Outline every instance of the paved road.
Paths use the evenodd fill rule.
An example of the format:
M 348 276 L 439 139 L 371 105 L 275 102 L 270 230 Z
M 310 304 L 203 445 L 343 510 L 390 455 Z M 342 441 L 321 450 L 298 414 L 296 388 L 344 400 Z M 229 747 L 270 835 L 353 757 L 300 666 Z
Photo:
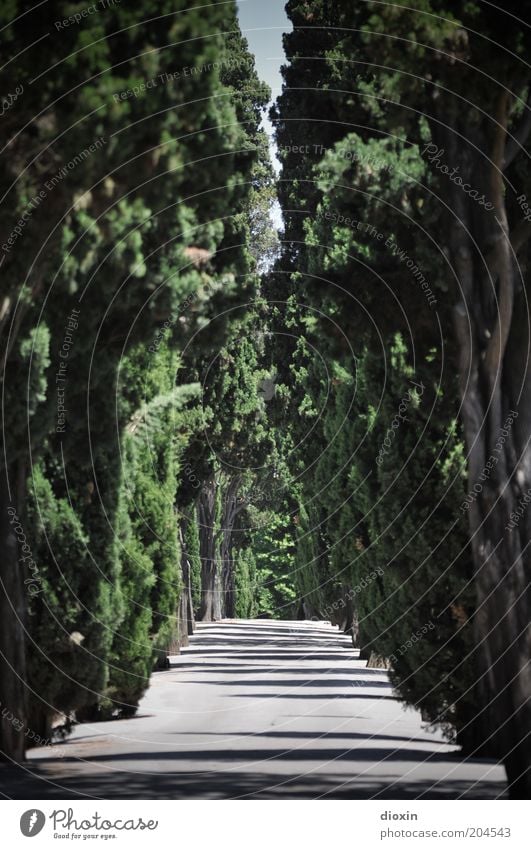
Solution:
M 134 719 L 79 726 L 65 743 L 32 752 L 26 770 L 0 769 L 0 790 L 11 798 L 313 798 L 495 798 L 505 792 L 504 770 L 489 760 L 466 761 L 439 735 L 424 731 L 419 714 L 395 701 L 385 671 L 367 669 L 346 637 L 323 622 L 232 621 L 200 625 L 188 648 L 172 660 L 171 670 L 157 673 Z

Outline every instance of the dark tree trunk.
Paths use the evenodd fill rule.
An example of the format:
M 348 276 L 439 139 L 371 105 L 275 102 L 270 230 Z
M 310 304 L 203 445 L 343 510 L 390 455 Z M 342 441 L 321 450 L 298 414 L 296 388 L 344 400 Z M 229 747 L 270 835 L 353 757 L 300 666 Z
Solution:
M 443 142 L 454 161 L 460 162 L 463 179 L 483 189 L 494 205 L 494 214 L 479 209 L 477 204 L 468 200 L 460 188 L 453 188 L 448 201 L 455 214 L 450 237 L 451 258 L 460 286 L 461 299 L 455 310 L 455 326 L 459 352 L 463 423 L 468 459 L 468 491 L 474 495 L 468 509 L 477 603 L 474 621 L 476 639 L 478 707 L 477 727 L 484 747 L 504 761 L 512 798 L 531 798 L 531 630 L 530 621 L 531 513 L 530 509 L 511 530 L 511 516 L 531 488 L 531 450 L 528 443 L 531 430 L 531 382 L 527 353 L 529 341 L 529 309 L 522 289 L 516 257 L 529 236 L 519 224 L 511 234 L 508 225 L 503 174 L 509 106 L 508 94 L 500 93 L 494 112 L 495 120 L 473 139 L 479 150 L 490 140 L 491 147 L 475 166 L 452 131 L 446 134 Z
M 188 519 L 184 518 L 179 526 L 179 536 L 181 551 L 181 568 L 182 588 L 179 606 L 179 639 L 181 647 L 189 644 L 188 637 L 193 634 L 195 626 L 192 600 L 191 585 L 191 570 L 189 557 L 184 540 L 183 525 Z
M 220 546 L 220 562 L 222 567 L 221 576 L 221 592 L 222 614 L 222 618 L 234 618 L 235 612 L 235 586 L 234 565 L 232 555 L 232 532 L 224 528 L 222 532 L 222 536 Z
M 7 469 L 0 473 L 0 645 L 0 678 L 1 734 L 0 758 L 20 762 L 24 760 L 25 744 L 25 734 L 27 730 L 27 708 L 25 682 L 26 678 L 24 629 L 26 617 L 26 603 L 24 589 L 24 574 L 19 559 L 19 549 L 14 527 L 23 527 L 17 524 L 18 514 L 9 496 L 7 481 Z
M 216 486 L 215 479 L 211 478 L 203 484 L 200 494 L 198 504 L 201 569 L 201 603 L 199 617 L 201 621 L 209 622 L 219 618 L 219 598 L 216 603 L 216 595 L 219 595 L 219 582 L 217 578 L 217 565 L 216 552 L 215 529 Z
M 317 609 L 308 598 L 303 598 L 300 603 L 300 607 L 298 613 L 298 619 L 316 621 L 320 621 L 322 617 Z
M 333 613 L 331 618 L 332 624 L 336 625 L 344 632 L 351 637 L 353 646 L 358 647 L 359 626 L 358 620 L 351 595 L 351 589 L 347 584 L 342 584 L 340 591 L 340 599 L 344 600 L 343 606 Z
M 362 660 L 368 660 L 369 662 L 372 650 L 370 641 L 368 641 L 364 634 L 364 628 L 360 625 L 358 628 L 358 636 L 359 658 Z
M 224 616 L 224 611 L 222 602 L 223 596 L 223 588 L 221 572 L 218 565 L 215 575 L 214 584 L 213 607 L 213 617 L 214 621 L 220 621 Z
M 241 480 L 239 476 L 231 479 L 227 487 L 223 507 L 223 513 L 220 534 L 221 593 L 221 615 L 226 618 L 233 618 L 235 614 L 235 586 L 234 563 L 232 555 L 233 533 L 236 519 L 238 514 L 245 507 L 245 502 L 238 504 L 238 492 Z

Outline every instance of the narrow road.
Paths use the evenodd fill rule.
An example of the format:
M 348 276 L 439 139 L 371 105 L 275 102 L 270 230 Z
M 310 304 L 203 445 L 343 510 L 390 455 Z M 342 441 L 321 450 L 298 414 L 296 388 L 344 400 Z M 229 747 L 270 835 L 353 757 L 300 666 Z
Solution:
M 416 710 L 406 709 L 395 699 L 385 671 L 367 669 L 346 637 L 325 623 L 235 620 L 199 625 L 189 647 L 172 659 L 171 670 L 156 673 L 134 719 L 78 726 L 66 742 L 32 751 L 26 769 L 0 768 L 0 790 L 12 798 L 288 798 L 495 798 L 505 793 L 504 769 L 489 760 L 465 761 L 441 735 L 427 732 Z

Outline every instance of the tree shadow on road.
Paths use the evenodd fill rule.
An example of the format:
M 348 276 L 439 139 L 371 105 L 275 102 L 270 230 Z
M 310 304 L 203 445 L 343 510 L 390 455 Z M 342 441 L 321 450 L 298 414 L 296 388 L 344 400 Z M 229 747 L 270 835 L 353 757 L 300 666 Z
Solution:
M 397 800 L 422 798 L 427 799 L 492 799 L 504 793 L 506 783 L 493 781 L 476 783 L 472 780 L 447 779 L 435 786 L 427 779 L 396 781 L 396 775 L 382 775 L 377 779 L 367 775 L 353 773 L 347 780 L 344 775 L 334 775 L 333 766 L 326 772 L 301 776 L 265 775 L 258 770 L 247 770 L 188 773 L 152 774 L 137 772 L 114 772 L 94 775 L 78 775 L 74 778 L 54 779 L 41 768 L 35 770 L 31 777 L 11 767 L 0 773 L 0 792 L 8 799 L 63 799 L 70 800 L 91 798 L 100 799 L 235 799 L 239 798 L 256 799 L 368 799 L 372 798 Z

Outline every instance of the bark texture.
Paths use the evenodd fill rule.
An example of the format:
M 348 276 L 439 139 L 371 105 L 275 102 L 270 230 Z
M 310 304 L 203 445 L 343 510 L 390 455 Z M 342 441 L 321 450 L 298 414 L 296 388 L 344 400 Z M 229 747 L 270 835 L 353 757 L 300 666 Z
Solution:
M 201 569 L 201 603 L 199 617 L 201 621 L 210 622 L 220 617 L 219 589 L 219 577 L 217 573 L 216 544 L 215 535 L 216 483 L 213 477 L 205 482 L 201 490 L 198 503 L 199 526 Z
M 185 543 L 182 525 L 179 525 L 179 536 L 181 555 L 181 581 L 182 585 L 179 603 L 179 611 L 178 615 L 179 623 L 179 643 L 180 647 L 189 645 L 189 636 L 193 634 L 195 622 L 193 610 L 191 584 L 191 568 L 189 556 Z
M 0 562 L 0 681 L 1 732 L 0 755 L 4 760 L 20 762 L 24 760 L 25 746 L 25 734 L 27 730 L 27 710 L 25 680 L 25 634 L 24 630 L 25 612 L 24 577 L 19 559 L 19 548 L 10 511 L 17 509 L 11 502 L 7 481 L 7 472 L 4 468 L 0 474 L 0 550 L 2 554 Z
M 449 126 L 432 128 L 453 164 L 459 162 L 464 181 L 485 193 L 495 207 L 491 212 L 482 209 L 451 181 L 445 189 L 453 216 L 449 246 L 453 269 L 457 277 L 459 299 L 454 311 L 462 400 L 462 417 L 467 452 L 469 493 L 473 494 L 468 512 L 475 577 L 477 605 L 475 619 L 478 671 L 478 722 L 485 747 L 505 762 L 511 794 L 515 799 L 531 797 L 531 627 L 530 623 L 531 537 L 531 516 L 528 510 L 515 527 L 510 518 L 531 488 L 531 381 L 529 371 L 530 320 L 521 261 L 530 232 L 517 221 L 511 233 L 507 216 L 504 171 L 510 158 L 506 155 L 510 101 L 506 92 L 499 93 L 493 110 L 495 121 L 480 127 L 474 135 L 469 127 L 456 125 L 473 143 L 464 147 Z M 474 144 L 486 157 L 471 154 Z
M 234 563 L 232 554 L 234 529 L 237 516 L 245 506 L 245 501 L 238 501 L 238 493 L 241 481 L 240 476 L 231 479 L 227 487 L 224 501 L 221 528 L 219 533 L 220 539 L 219 547 L 221 572 L 221 599 L 222 617 L 233 618 L 235 614 L 235 586 Z

